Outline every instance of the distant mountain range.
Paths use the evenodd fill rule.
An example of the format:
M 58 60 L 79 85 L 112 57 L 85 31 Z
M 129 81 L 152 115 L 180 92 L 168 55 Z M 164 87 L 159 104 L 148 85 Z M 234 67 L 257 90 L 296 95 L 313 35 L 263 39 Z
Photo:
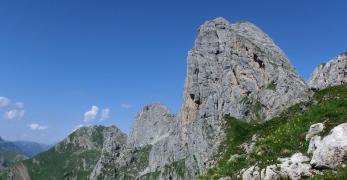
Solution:
M 10 166 L 19 161 L 27 159 L 36 155 L 42 152 L 46 151 L 51 147 L 48 145 L 40 144 L 35 142 L 23 141 L 18 141 L 12 142 L 3 140 L 0 136 L 0 170 L 4 169 Z
M 40 153 L 48 150 L 51 146 L 51 145 L 42 144 L 34 142 L 26 141 L 14 141 L 16 142 L 11 142 L 20 149 L 20 153 L 21 151 L 25 156 L 32 157 Z
M 50 145 L 42 144 L 34 142 L 28 141 L 14 141 L 12 142 L 3 140 L 0 136 L 0 150 L 3 150 L 14 151 L 18 153 L 22 154 L 28 157 L 32 157 L 42 152 L 46 151 L 51 147 Z

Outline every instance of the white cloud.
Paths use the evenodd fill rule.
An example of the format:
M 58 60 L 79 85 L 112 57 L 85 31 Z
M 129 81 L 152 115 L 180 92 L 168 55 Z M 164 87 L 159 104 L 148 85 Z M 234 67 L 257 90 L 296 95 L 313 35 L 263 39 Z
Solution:
M 90 121 L 95 119 L 98 113 L 99 109 L 98 107 L 94 105 L 95 106 L 92 106 L 91 110 L 84 113 L 84 120 L 85 122 Z
M 35 131 L 36 130 L 44 130 L 48 128 L 47 126 L 42 125 L 35 123 L 31 123 L 33 124 L 29 124 L 28 126 L 31 130 Z
M 10 103 L 10 99 L 6 97 L 0 96 L 0 107 L 5 107 L 9 105 Z
M 102 110 L 100 121 L 101 121 L 108 119 L 110 116 L 110 109 L 108 108 L 106 108 Z
M 15 104 L 16 108 L 20 109 L 24 108 L 24 103 L 22 102 L 16 102 Z
M 128 109 L 132 107 L 132 105 L 124 103 L 125 104 L 121 104 L 121 107 L 125 109 Z
M 8 120 L 20 119 L 24 116 L 25 112 L 24 110 L 20 110 L 15 109 L 8 111 L 3 114 L 3 117 Z

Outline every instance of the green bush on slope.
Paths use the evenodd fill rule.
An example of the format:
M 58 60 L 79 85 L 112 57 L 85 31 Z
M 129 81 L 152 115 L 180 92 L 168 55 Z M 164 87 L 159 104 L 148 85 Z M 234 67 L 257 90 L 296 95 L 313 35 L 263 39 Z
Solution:
M 279 157 L 287 157 L 294 153 L 299 152 L 306 154 L 308 144 L 305 140 L 305 135 L 311 125 L 322 121 L 326 127 L 323 135 L 328 133 L 334 127 L 342 123 L 347 122 L 347 86 L 338 86 L 316 92 L 312 99 L 312 103 L 305 105 L 302 103 L 293 106 L 279 116 L 261 124 L 249 124 L 231 117 L 225 117 L 226 126 L 225 131 L 227 136 L 225 145 L 221 146 L 221 153 L 223 154 L 217 165 L 201 177 L 201 179 L 217 179 L 225 176 L 229 176 L 235 179 L 240 170 L 255 164 L 262 168 L 272 164 L 276 164 Z M 259 135 L 253 152 L 246 154 L 239 146 L 245 142 L 249 142 L 254 134 Z M 341 168 L 335 173 L 328 173 L 322 177 L 327 178 L 337 177 L 345 174 L 343 177 L 347 176 L 347 168 Z M 229 160 L 231 156 L 237 154 L 233 160 Z

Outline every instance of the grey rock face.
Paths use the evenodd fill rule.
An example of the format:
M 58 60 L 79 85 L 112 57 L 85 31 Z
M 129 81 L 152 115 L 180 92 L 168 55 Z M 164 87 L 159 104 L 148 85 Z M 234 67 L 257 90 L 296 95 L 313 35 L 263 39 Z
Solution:
M 308 154 L 312 154 L 317 148 L 320 144 L 321 140 L 321 136 L 317 135 L 322 132 L 324 132 L 323 131 L 325 127 L 323 123 L 318 123 L 311 125 L 309 130 L 306 135 L 305 139 L 307 140 L 305 141 L 309 141 L 309 146 L 307 152 Z
M 321 138 L 322 140 L 321 136 L 317 136 L 317 135 L 315 136 L 311 138 L 310 138 L 309 142 L 309 146 L 307 152 L 309 154 L 311 154 L 320 146 L 321 142 Z
M 308 140 L 316 135 L 317 135 L 324 130 L 325 127 L 323 123 L 318 123 L 311 125 L 309 130 L 308 133 L 307 133 L 305 138 L 307 139 L 305 140 Z
M 242 177 L 243 180 L 259 180 L 261 179 L 260 174 L 260 168 L 256 166 L 251 166 L 250 168 L 246 169 L 245 169 L 241 171 Z
M 279 166 L 280 166 L 280 170 L 282 174 L 286 174 L 289 178 L 294 180 L 299 179 L 302 177 L 307 177 L 312 176 L 312 171 L 313 171 L 310 164 L 308 163 L 310 160 L 309 158 L 305 156 L 300 153 L 296 153 L 289 158 L 281 158 L 279 159 L 281 163 Z
M 344 53 L 339 55 L 335 58 L 329 61 L 328 63 L 319 65 L 314 71 L 309 81 L 308 80 L 308 84 L 310 88 L 318 90 L 319 89 L 323 89 L 327 87 L 339 85 L 347 83 L 347 53 Z
M 299 179 L 303 177 L 309 177 L 318 173 L 313 169 L 312 169 L 310 164 L 309 163 L 310 159 L 302 154 L 301 153 L 298 153 L 294 154 L 290 157 L 284 158 L 280 158 L 278 159 L 280 163 L 280 164 L 271 165 L 261 170 L 257 167 L 255 166 L 251 166 L 250 168 L 242 170 L 240 173 L 242 177 L 243 180 L 273 180 L 282 178 L 295 180 Z
M 327 168 L 334 169 L 343 162 L 344 162 L 346 157 L 347 157 L 347 123 L 345 123 L 335 127 L 330 133 L 330 134 L 322 139 L 317 148 L 313 153 L 312 159 L 310 163 L 316 168 L 322 169 Z
M 271 165 L 261 170 L 261 179 L 266 180 L 275 180 L 280 178 L 280 173 L 279 175 L 278 169 L 276 165 Z
M 167 107 L 157 103 L 145 106 L 142 111 L 137 114 L 135 121 L 133 125 L 129 134 L 129 138 L 128 142 L 129 146 L 138 147 L 149 144 L 154 144 L 159 141 L 169 136 L 172 129 L 177 122 L 175 118 L 175 115 L 170 112 Z
M 125 148 L 127 137 L 127 135 L 120 131 L 117 127 L 113 126 L 109 127 L 111 128 L 107 128 L 103 133 L 104 135 L 103 147 L 102 151 L 101 156 L 89 177 L 90 180 L 105 179 L 114 179 L 115 174 L 114 173 L 116 169 L 121 167 L 121 165 L 119 159 L 123 154 L 124 156 L 123 151 Z
M 196 119 L 213 117 L 217 118 L 227 114 L 239 118 L 257 118 L 268 119 L 278 114 L 285 108 L 305 98 L 307 89 L 305 82 L 297 75 L 286 56 L 272 41 L 268 36 L 253 24 L 246 22 L 231 24 L 222 18 L 218 18 L 207 22 L 200 27 L 198 36 L 196 40 L 194 48 L 189 52 L 188 59 L 187 79 L 186 79 L 184 95 L 184 102 L 182 110 L 183 120 L 190 122 Z M 258 112 L 254 112 L 250 106 L 257 104 L 259 107 Z
M 187 75 L 185 83 L 184 96 L 184 101 L 178 116 L 180 120 L 182 142 L 187 144 L 189 153 L 196 155 L 200 169 L 204 169 L 214 162 L 207 162 L 218 150 L 218 145 L 223 139 L 223 132 L 222 128 L 223 124 L 222 117 L 228 114 L 233 117 L 249 121 L 254 120 L 263 121 L 275 116 L 288 107 L 307 98 L 308 88 L 306 84 L 296 73 L 285 55 L 273 42 L 266 34 L 254 25 L 248 22 L 244 22 L 232 24 L 222 18 L 217 18 L 202 25 L 199 30 L 195 45 L 188 54 Z

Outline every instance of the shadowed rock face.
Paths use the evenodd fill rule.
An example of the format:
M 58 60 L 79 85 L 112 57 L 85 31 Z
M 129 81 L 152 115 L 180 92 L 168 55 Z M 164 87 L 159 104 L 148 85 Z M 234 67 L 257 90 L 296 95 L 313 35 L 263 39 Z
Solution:
M 327 88 L 327 87 L 339 85 L 347 83 L 347 53 L 344 53 L 339 55 L 335 58 L 324 64 L 319 65 L 314 71 L 309 81 L 308 80 L 308 85 L 313 89 L 317 90 Z

